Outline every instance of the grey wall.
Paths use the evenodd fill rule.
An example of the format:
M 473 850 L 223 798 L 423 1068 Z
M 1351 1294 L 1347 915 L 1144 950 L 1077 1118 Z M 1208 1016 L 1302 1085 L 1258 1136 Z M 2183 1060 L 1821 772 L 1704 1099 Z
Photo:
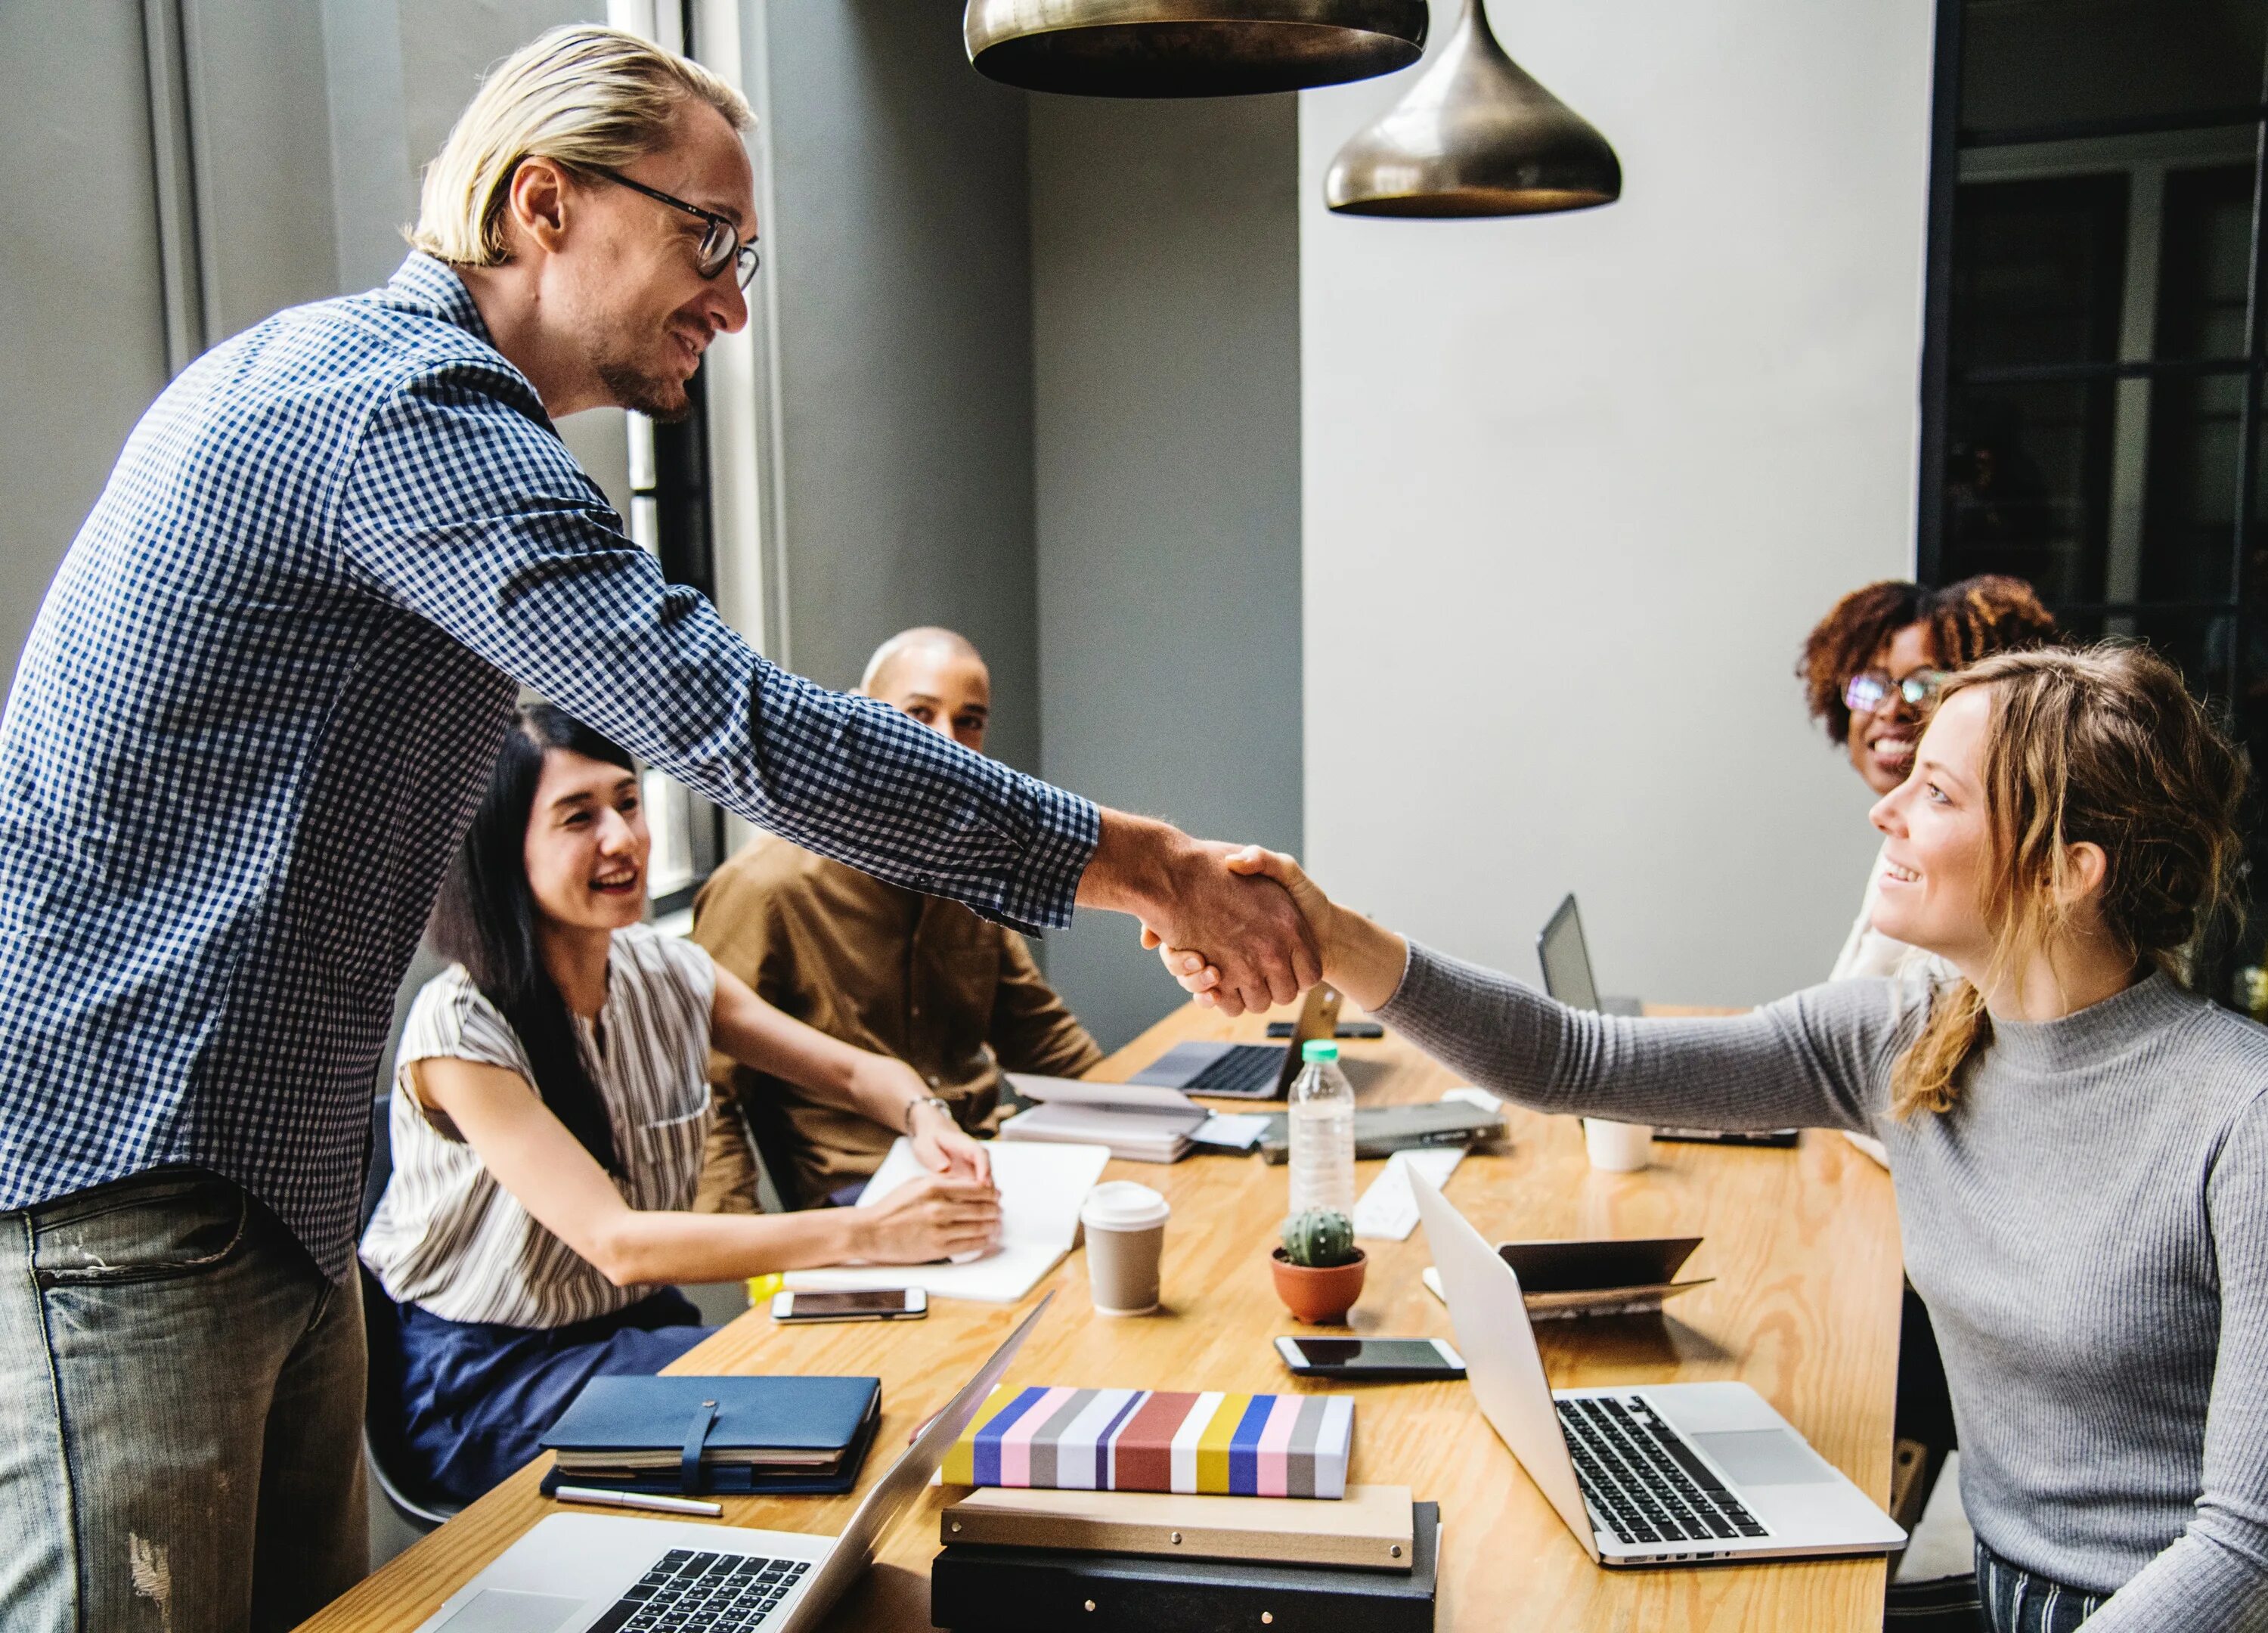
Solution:
M 828 686 L 854 686 L 872 648 L 902 627 L 931 622 L 960 629 L 988 654 L 996 684 L 992 751 L 1012 764 L 1036 766 L 1040 739 L 1033 585 L 1030 272 L 1023 98 L 968 71 L 952 0 L 852 0 L 819 5 L 772 4 L 768 19 L 770 131 L 777 209 L 766 276 L 777 280 L 787 662 Z
M 1104 803 L 1167 816 L 1195 833 L 1296 850 L 1302 845 L 1299 230 L 1296 104 L 1290 96 L 1150 104 L 1042 96 L 1032 99 L 1031 157 L 1040 647 L 1045 775 Z M 1049 974 L 1104 1043 L 1116 1047 L 1180 1000 L 1123 917 L 1094 915 L 1049 941 Z
M 1301 99 L 1309 864 L 1327 888 L 1435 945 L 1532 975 L 1534 934 L 1563 892 L 1577 890 L 1603 987 L 1705 1003 L 1754 1003 L 1823 977 L 1857 907 L 1874 844 L 1865 788 L 1807 722 L 1792 663 L 1807 629 L 1845 590 L 1911 570 L 1933 18 L 1931 0 L 1821 6 L 1809 0 L 1634 0 L 1616 26 L 1586 0 L 1531 0 L 1499 18 L 1511 54 L 1614 141 L 1626 176 L 1620 202 L 1574 215 L 1464 223 L 1336 218 L 1322 207 L 1321 180 L 1340 143 L 1402 94 L 1406 78 L 1310 92 Z
M 55 567 L 98 495 L 127 432 L 166 379 L 166 350 L 142 26 L 137 6 L 0 5 L 0 61 L 9 64 L 7 96 L 0 97 L 0 149 L 11 156 L 0 193 L 0 674 L 9 675 Z

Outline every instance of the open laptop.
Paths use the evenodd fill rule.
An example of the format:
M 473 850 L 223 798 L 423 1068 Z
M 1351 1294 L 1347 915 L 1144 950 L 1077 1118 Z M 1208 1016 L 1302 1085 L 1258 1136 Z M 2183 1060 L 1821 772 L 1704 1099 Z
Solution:
M 799 1633 L 816 1626 L 870 1563 L 878 1540 L 939 1471 L 950 1447 L 980 1409 L 1055 1295 L 1049 1293 L 1016 1328 L 866 1495 L 840 1537 L 593 1515 L 554 1515 L 539 1523 L 446 1600 L 418 1633 L 644 1633 L 644 1629 L 703 1629 L 707 1633 Z
M 1546 993 L 1553 998 L 1571 1006 L 1604 1013 L 1638 1015 L 1642 1009 L 1637 999 L 1612 999 L 1602 1002 L 1597 990 L 1575 895 L 1570 892 L 1554 911 L 1537 938 L 1537 951 Z
M 1568 894 L 1537 937 L 1537 951 L 1546 994 L 1568 1006 L 1600 1012 L 1636 1016 L 1643 1011 L 1638 999 L 1602 999 L 1598 994 L 1575 895 Z M 1749 1146 L 1793 1147 L 1800 1142 L 1799 1129 L 1728 1130 L 1659 1126 L 1654 1136 L 1666 1141 Z
M 1321 983 L 1308 990 L 1288 1045 L 1193 1041 L 1179 1044 L 1128 1080 L 1133 1084 L 1175 1088 L 1189 1093 L 1234 1098 L 1284 1099 L 1301 1064 L 1301 1047 L 1307 1041 L 1335 1039 L 1342 997 L 1336 989 Z
M 1594 1560 L 1603 1566 L 1627 1567 L 1893 1551 L 1904 1546 L 1906 1534 L 1851 1482 L 1828 1463 L 1749 1387 L 1735 1382 L 1550 1390 L 1515 1272 L 1421 1173 L 1409 1174 L 1474 1394 L 1497 1433 Z

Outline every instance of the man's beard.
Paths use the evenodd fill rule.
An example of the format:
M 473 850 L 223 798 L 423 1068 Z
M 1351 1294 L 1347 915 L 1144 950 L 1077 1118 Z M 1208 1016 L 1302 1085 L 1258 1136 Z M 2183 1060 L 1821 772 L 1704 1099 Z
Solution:
M 624 408 L 643 414 L 659 423 L 675 423 L 689 417 L 693 406 L 684 381 L 674 376 L 652 375 L 627 364 L 602 360 L 596 370 L 610 401 Z

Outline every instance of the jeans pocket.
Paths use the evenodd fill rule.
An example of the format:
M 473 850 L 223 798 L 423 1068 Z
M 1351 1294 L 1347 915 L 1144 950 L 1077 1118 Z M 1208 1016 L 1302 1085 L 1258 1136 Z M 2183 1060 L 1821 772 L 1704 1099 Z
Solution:
M 113 1284 L 173 1279 L 204 1274 L 225 1263 L 244 1244 L 251 1220 L 251 1198 L 239 1186 L 208 1173 L 168 1169 L 85 1191 L 33 1210 L 34 1277 L 40 1286 Z

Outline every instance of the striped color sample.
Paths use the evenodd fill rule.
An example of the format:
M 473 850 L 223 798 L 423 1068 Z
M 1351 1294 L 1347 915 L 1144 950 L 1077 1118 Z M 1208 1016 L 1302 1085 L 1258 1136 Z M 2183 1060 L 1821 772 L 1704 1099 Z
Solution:
M 946 1484 L 1338 1498 L 1344 1493 L 1351 1442 L 1353 1402 L 1351 1397 L 1067 1388 L 1034 1386 L 997 1388 L 945 1460 L 942 1478 Z

